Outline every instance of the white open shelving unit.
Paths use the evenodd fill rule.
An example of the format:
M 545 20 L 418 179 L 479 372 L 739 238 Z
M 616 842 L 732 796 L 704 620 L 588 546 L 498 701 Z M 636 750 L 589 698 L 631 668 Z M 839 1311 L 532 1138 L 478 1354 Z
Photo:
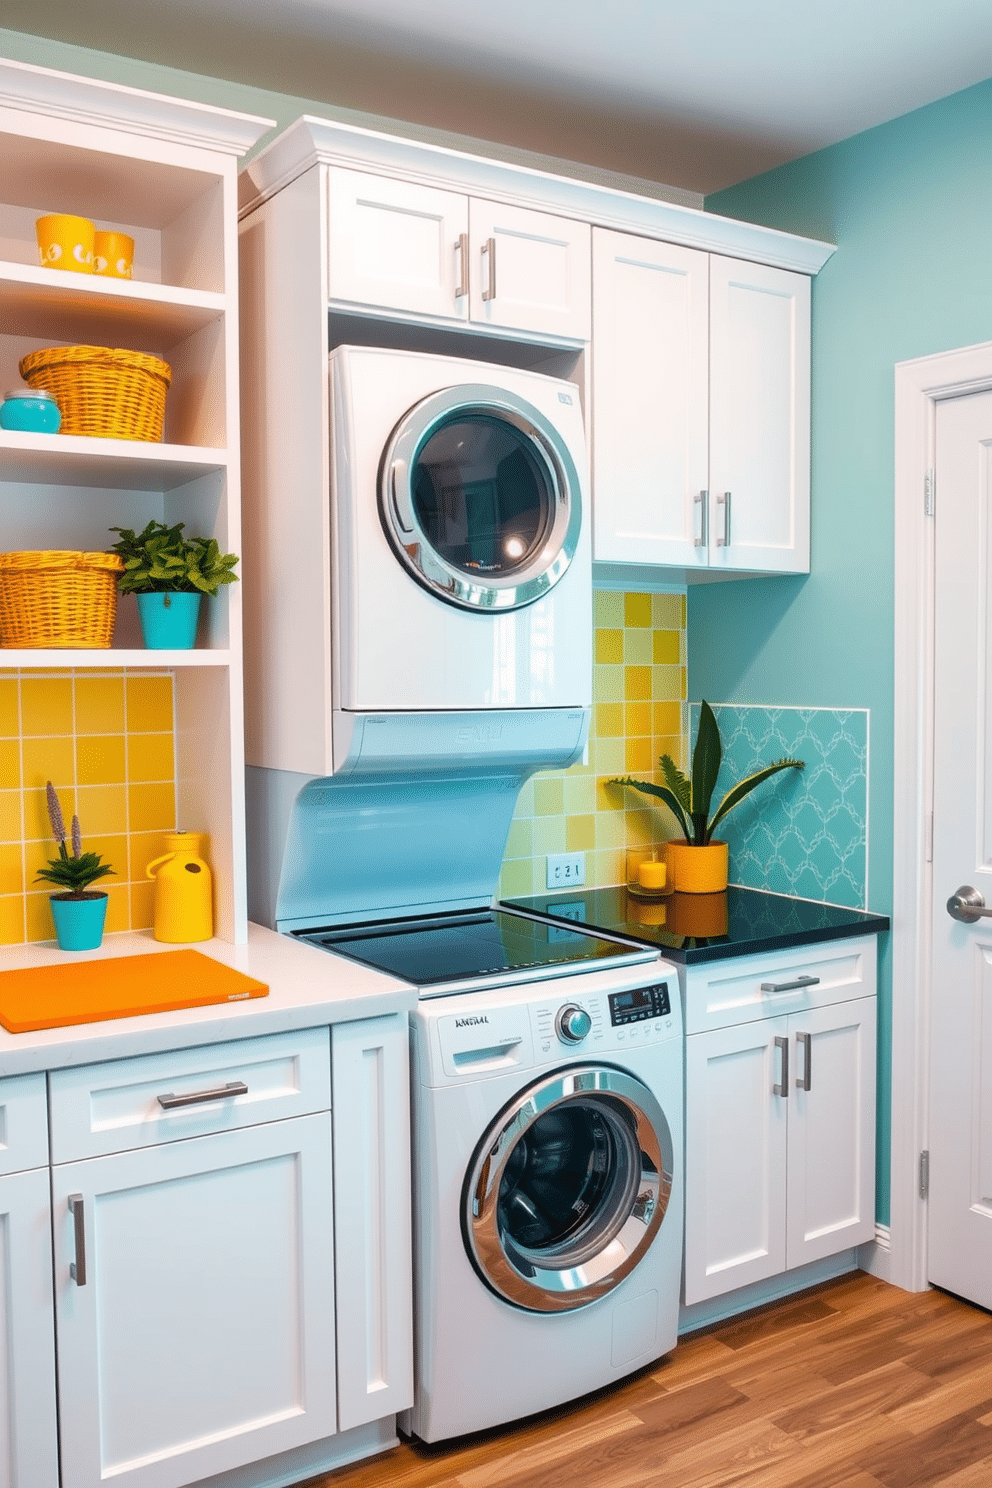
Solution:
M 273 121 L 8 61 L 0 61 L 0 391 L 21 385 L 18 363 L 26 353 L 45 346 L 82 344 L 121 347 L 162 357 L 172 368 L 162 443 L 0 431 L 0 549 L 108 549 L 115 539 L 111 526 L 141 528 L 151 519 L 185 523 L 188 535 L 216 536 L 222 551 L 241 552 L 236 201 L 238 161 Z M 176 685 L 177 810 L 181 823 L 209 833 L 216 886 L 216 934 L 237 944 L 247 939 L 244 826 L 241 585 L 235 583 L 204 604 L 197 647 L 192 652 L 144 651 L 133 598 L 123 597 L 110 650 L 0 650 L 0 669 L 144 669 L 173 671 Z M 134 272 L 129 282 L 39 266 L 34 219 L 53 210 L 84 215 L 101 227 L 123 229 L 135 239 Z

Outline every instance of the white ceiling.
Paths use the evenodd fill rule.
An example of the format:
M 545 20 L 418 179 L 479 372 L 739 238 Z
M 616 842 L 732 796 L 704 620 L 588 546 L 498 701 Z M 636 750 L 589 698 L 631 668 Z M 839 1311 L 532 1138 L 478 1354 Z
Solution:
M 992 76 L 992 0 L 612 0 L 158 0 L 73 0 L 58 6 L 31 0 L 3 0 L 4 27 L 320 101 L 552 154 L 706 193 L 880 123 Z

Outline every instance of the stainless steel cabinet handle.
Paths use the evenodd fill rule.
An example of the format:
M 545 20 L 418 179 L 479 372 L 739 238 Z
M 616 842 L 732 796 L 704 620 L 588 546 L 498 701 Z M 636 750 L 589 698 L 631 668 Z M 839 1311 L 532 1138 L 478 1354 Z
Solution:
M 694 538 L 694 547 L 706 547 L 708 543 L 708 490 L 701 490 L 694 499 L 693 506 L 700 506 L 700 521 L 699 536 Z
M 248 1093 L 248 1087 L 244 1082 L 234 1081 L 220 1087 L 178 1096 L 170 1093 L 157 1096 L 160 1106 L 167 1110 L 230 1098 Z
M 68 1206 L 73 1218 L 75 1259 L 69 1266 L 70 1275 L 80 1288 L 86 1284 L 84 1201 L 81 1193 L 68 1195 Z
M 456 245 L 459 256 L 459 279 L 455 291 L 455 298 L 465 297 L 469 292 L 469 256 L 468 233 L 461 233 L 458 237 Z
M 487 265 L 487 287 L 482 292 L 481 297 L 484 301 L 496 299 L 495 237 L 490 237 L 486 241 L 481 250 L 486 259 Z
M 984 897 L 980 891 L 969 885 L 965 885 L 958 888 L 947 901 L 946 908 L 949 915 L 956 920 L 963 923 L 974 923 L 984 917 L 992 917 L 992 908 L 985 907 Z
M 807 1092 L 811 1091 L 811 1055 L 812 1035 L 803 1031 L 796 1034 L 797 1042 L 804 1050 L 803 1074 L 801 1078 L 797 1076 L 796 1081 L 796 1088 Z
M 731 492 L 727 491 L 717 497 L 717 505 L 723 507 L 723 535 L 717 538 L 716 545 L 729 547 L 731 543 Z
M 781 1051 L 781 1084 L 773 1084 L 773 1093 L 788 1099 L 789 1089 L 789 1041 L 787 1037 L 777 1035 L 774 1040 L 775 1046 Z
M 820 977 L 811 975 L 802 975 L 795 979 L 783 983 L 764 982 L 759 985 L 762 992 L 779 993 L 800 989 L 819 984 Z

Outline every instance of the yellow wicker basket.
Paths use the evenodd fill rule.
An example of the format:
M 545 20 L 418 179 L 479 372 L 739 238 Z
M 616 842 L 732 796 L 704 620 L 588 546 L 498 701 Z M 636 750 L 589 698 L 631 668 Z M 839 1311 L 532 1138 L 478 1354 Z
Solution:
M 117 607 L 117 575 L 124 570 L 124 560 L 115 553 L 75 551 L 23 551 L 0 553 L 0 648 L 108 648 L 111 643 Z
M 51 392 L 61 412 L 61 434 L 104 437 L 152 442 L 162 440 L 166 394 L 172 377 L 169 364 L 152 355 L 119 349 L 87 346 L 41 348 L 19 360 L 20 373 L 31 387 Z

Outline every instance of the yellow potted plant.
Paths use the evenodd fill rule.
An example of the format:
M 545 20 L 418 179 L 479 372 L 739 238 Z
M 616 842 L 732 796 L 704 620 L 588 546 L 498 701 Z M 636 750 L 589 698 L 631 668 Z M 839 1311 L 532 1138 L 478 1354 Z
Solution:
M 722 746 L 716 718 L 708 702 L 702 700 L 690 779 L 667 753 L 661 756 L 660 767 L 666 783 L 661 785 L 625 777 L 614 778 L 610 783 L 628 786 L 663 801 L 672 812 L 684 834 L 685 841 L 675 839 L 666 843 L 667 881 L 669 888 L 688 893 L 716 893 L 726 888 L 728 876 L 728 844 L 712 836 L 717 826 L 754 788 L 779 771 L 805 768 L 803 760 L 782 758 L 750 774 L 731 788 L 711 816 L 711 803 L 722 759 Z

